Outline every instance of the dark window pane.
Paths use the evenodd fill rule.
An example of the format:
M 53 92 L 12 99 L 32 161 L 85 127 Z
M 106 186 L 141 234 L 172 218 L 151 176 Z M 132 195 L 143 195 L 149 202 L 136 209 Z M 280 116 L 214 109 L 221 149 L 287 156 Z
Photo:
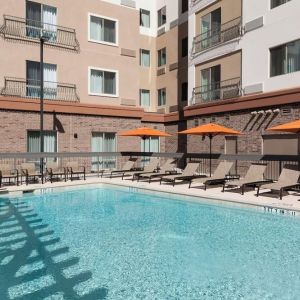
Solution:
M 285 67 L 286 63 L 286 45 L 271 49 L 270 53 L 271 55 L 271 69 L 270 73 L 271 77 L 284 74 L 286 73 Z
M 190 1 L 186 0 L 182 0 L 182 13 L 186 12 L 187 10 L 188 12 L 188 2 Z
M 184 38 L 183 40 L 182 38 L 182 57 L 186 57 L 188 54 L 188 38 Z
M 271 8 L 274 8 L 281 5 L 286 3 L 290 1 L 291 0 L 271 0 Z
M 181 92 L 181 101 L 187 101 L 188 99 L 188 84 L 189 83 L 186 82 L 182 83 Z

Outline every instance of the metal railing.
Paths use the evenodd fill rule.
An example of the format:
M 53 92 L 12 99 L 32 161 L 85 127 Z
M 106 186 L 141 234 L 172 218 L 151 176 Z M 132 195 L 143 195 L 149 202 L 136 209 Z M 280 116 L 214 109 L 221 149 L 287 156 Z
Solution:
M 31 98 L 35 99 L 40 97 L 40 80 L 28 80 L 20 78 L 5 77 L 5 84 L 0 93 L 4 96 L 9 96 L 25 98 Z M 51 100 L 56 100 L 72 102 L 79 102 L 79 96 L 77 95 L 76 86 L 75 84 L 71 84 L 65 83 L 44 81 L 44 99 Z
M 241 82 L 239 77 L 219 82 L 215 82 L 211 84 L 207 85 L 200 86 L 193 89 L 193 95 L 192 104 L 208 103 L 214 101 L 230 99 L 240 97 L 242 92 L 241 87 Z
M 66 48 L 70 50 L 79 51 L 80 46 L 78 41 L 76 35 L 75 29 L 60 26 L 41 22 L 34 20 L 30 20 L 13 16 L 4 15 L 4 22 L 0 29 L 0 33 L 7 39 L 16 39 L 25 41 L 38 42 L 41 36 L 46 36 L 48 39 L 48 41 L 44 43 L 46 44 L 58 47 Z
M 219 44 L 221 44 L 239 37 L 242 35 L 242 17 L 237 18 L 223 24 L 221 24 L 215 29 L 207 31 L 195 37 L 193 43 L 193 53 L 195 54 L 205 50 Z
M 56 162 L 61 167 L 65 166 L 68 162 L 72 162 L 76 161 L 81 166 L 85 166 L 88 176 L 99 176 L 101 170 L 105 169 L 108 171 L 112 169 L 119 168 L 129 159 L 137 159 L 134 167 L 143 167 L 144 157 L 159 157 L 161 165 L 169 158 L 174 158 L 177 162 L 177 167 L 183 168 L 188 161 L 199 162 L 198 173 L 208 175 L 210 167 L 209 159 L 210 155 L 207 153 L 160 153 L 138 152 L 63 152 L 59 153 L 0 153 L 0 165 L 8 163 L 15 169 L 20 169 L 22 163 L 29 162 L 34 162 L 38 171 L 40 168 L 40 160 L 43 156 L 45 165 L 48 162 Z M 230 172 L 231 175 L 239 175 L 244 177 L 251 163 L 267 163 L 267 168 L 265 174 L 265 179 L 277 180 L 285 164 L 296 165 L 300 171 L 300 156 L 284 155 L 259 155 L 239 154 L 235 155 L 217 154 L 212 154 L 212 171 L 214 172 L 220 161 L 233 161 L 234 165 Z

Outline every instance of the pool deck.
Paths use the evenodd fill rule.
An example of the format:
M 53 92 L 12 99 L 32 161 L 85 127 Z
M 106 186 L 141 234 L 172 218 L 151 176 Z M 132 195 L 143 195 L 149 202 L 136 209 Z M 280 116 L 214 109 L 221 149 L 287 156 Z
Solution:
M 197 198 L 204 198 L 213 202 L 220 201 L 248 205 L 252 205 L 270 208 L 280 209 L 294 212 L 298 215 L 300 215 L 300 193 L 291 192 L 281 200 L 279 199 L 277 194 L 273 194 L 267 193 L 267 190 L 262 190 L 262 196 L 257 197 L 253 189 L 245 192 L 245 194 L 241 195 L 238 189 L 230 190 L 226 190 L 223 194 L 221 186 L 214 186 L 210 187 L 205 191 L 200 187 L 195 184 L 190 190 L 187 183 L 177 183 L 173 188 L 172 184 L 164 183 L 160 185 L 158 181 L 154 181 L 150 183 L 133 181 L 128 178 L 122 179 L 118 177 L 110 178 L 105 178 L 88 177 L 86 181 L 82 180 L 78 180 L 63 182 L 56 182 L 52 183 L 48 182 L 44 184 L 31 184 L 27 186 L 25 184 L 18 186 L 11 186 L 0 189 L 0 194 L 24 192 L 29 192 L 43 189 L 59 187 L 70 187 L 101 183 L 134 188 L 144 189 L 151 192 L 160 192 L 182 196 L 193 197 L 193 201 L 197 201 Z

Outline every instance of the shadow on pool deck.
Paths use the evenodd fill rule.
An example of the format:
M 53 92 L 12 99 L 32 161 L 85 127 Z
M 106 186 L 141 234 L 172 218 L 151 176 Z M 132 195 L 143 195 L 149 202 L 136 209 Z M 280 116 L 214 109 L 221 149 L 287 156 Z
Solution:
M 11 299 L 26 300 L 43 299 L 47 297 L 56 296 L 62 296 L 58 299 L 75 299 L 88 300 L 105 299 L 108 293 L 108 289 L 104 287 L 95 289 L 83 295 L 78 295 L 74 288 L 78 284 L 82 285 L 92 278 L 92 273 L 89 271 L 85 271 L 68 278 L 63 274 L 66 269 L 78 265 L 79 257 L 69 257 L 61 261 L 56 262 L 54 258 L 60 255 L 66 256 L 69 252 L 69 248 L 61 245 L 60 238 L 54 237 L 54 232 L 50 229 L 48 224 L 43 224 L 43 220 L 23 201 L 16 202 L 12 202 L 8 199 L 0 199 L 0 290 L 1 300 Z M 49 246 L 55 250 L 46 250 Z M 38 229 L 38 233 L 34 232 Z

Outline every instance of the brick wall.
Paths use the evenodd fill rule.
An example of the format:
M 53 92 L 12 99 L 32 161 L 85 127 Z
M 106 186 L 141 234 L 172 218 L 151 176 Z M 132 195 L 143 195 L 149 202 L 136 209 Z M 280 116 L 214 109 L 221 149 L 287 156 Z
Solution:
M 164 125 L 162 124 L 141 123 L 140 119 L 124 118 L 119 118 L 95 116 L 56 114 L 44 114 L 44 130 L 56 130 L 58 133 L 58 152 L 78 152 L 91 151 L 91 138 L 92 132 L 119 132 L 136 128 L 144 125 L 154 127 L 164 131 Z M 7 111 L 1 110 L 0 113 L 1 124 L 0 129 L 0 134 L 2 141 L 0 144 L 0 152 L 27 152 L 27 130 L 39 130 L 40 122 L 39 113 Z M 117 151 L 140 151 L 140 139 L 135 137 L 121 137 L 117 136 Z M 161 151 L 165 152 L 165 139 L 161 138 Z M 73 137 L 76 132 L 77 138 Z
M 252 115 L 250 111 L 243 111 L 226 114 L 222 114 L 207 116 L 202 116 L 198 118 L 189 119 L 187 122 L 188 129 L 195 126 L 195 119 L 198 119 L 199 125 L 212 122 L 243 132 L 244 134 L 238 137 L 238 154 L 262 154 L 262 135 L 267 134 L 271 134 L 271 132 L 266 131 L 267 128 L 288 122 L 298 119 L 300 119 L 300 105 L 296 105 L 292 107 L 281 107 L 280 113 L 272 113 L 261 115 L 260 114 Z M 209 148 L 209 141 L 207 137 L 202 141 L 202 137 L 194 136 L 188 136 L 187 149 L 191 153 L 200 152 L 208 152 Z M 213 140 L 213 151 L 217 153 L 225 153 L 225 136 L 216 136 Z M 291 111 L 286 111 L 287 109 Z

